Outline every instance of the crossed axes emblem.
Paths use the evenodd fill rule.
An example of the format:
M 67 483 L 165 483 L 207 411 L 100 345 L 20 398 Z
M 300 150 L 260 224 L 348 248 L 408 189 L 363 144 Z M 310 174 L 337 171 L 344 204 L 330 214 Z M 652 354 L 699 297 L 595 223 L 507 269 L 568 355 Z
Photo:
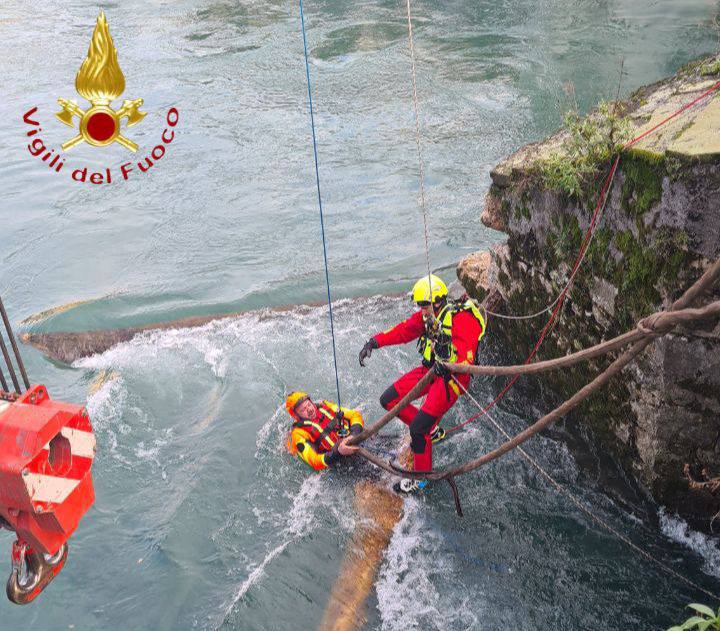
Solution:
M 75 136 L 61 145 L 63 150 L 67 150 L 84 141 L 95 146 L 103 146 L 116 142 L 134 152 L 138 149 L 137 143 L 120 134 L 120 125 L 122 118 L 127 118 L 127 128 L 139 122 L 146 116 L 146 112 L 139 111 L 144 99 L 124 100 L 122 106 L 116 111 L 104 104 L 94 105 L 87 110 L 83 110 L 75 102 L 59 97 L 58 102 L 63 109 L 55 115 L 61 122 L 75 128 L 73 117 L 79 117 L 79 133 Z

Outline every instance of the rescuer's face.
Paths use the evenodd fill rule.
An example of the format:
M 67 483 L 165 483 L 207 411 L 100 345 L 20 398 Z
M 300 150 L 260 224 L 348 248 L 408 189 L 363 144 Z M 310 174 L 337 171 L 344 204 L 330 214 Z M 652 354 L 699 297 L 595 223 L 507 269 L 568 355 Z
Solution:
M 443 302 L 440 299 L 433 304 L 425 303 L 418 303 L 424 317 L 437 316 L 441 310 Z
M 296 413 L 301 419 L 306 420 L 311 420 L 315 417 L 317 412 L 317 408 L 313 402 L 308 398 L 303 401 L 297 405 L 296 409 Z

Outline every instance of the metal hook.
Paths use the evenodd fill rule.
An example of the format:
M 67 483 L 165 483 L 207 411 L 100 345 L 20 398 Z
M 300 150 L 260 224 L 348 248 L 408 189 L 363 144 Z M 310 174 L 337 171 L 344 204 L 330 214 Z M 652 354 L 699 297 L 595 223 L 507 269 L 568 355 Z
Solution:
M 13 543 L 12 554 L 12 570 L 6 586 L 6 593 L 9 600 L 15 604 L 24 605 L 34 600 L 48 585 L 60 571 L 64 565 L 67 558 L 68 550 L 67 542 L 53 555 L 44 554 L 34 550 L 26 543 L 17 540 Z

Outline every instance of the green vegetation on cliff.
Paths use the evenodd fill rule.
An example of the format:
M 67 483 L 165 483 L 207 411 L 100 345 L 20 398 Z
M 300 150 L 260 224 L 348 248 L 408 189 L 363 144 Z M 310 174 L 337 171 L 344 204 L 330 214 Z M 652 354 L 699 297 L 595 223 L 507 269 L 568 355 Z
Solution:
M 709 606 L 694 603 L 687 606 L 696 613 L 681 625 L 672 627 L 667 631 L 690 631 L 695 630 L 697 631 L 720 630 L 720 608 L 716 614 Z
M 720 93 L 707 94 L 717 81 L 705 73 L 715 72 L 720 56 L 695 62 L 673 77 L 636 91 L 616 108 L 606 102 L 584 119 L 571 113 L 563 129 L 545 141 L 524 146 L 493 169 L 483 222 L 508 234 L 506 244 L 495 248 L 488 273 L 507 314 L 522 315 L 543 312 L 563 290 L 586 234 L 602 183 L 615 155 L 630 137 L 645 135 L 641 140 L 621 152 L 617 172 L 582 264 L 571 285 L 565 303 L 537 355 L 539 359 L 562 356 L 627 331 L 646 315 L 667 307 L 720 255 L 720 235 L 717 230 L 720 205 Z M 688 329 L 653 344 L 621 378 L 611 381 L 600 395 L 587 399 L 570 417 L 581 422 L 603 454 L 611 457 L 627 474 L 642 483 L 658 501 L 703 530 L 718 510 L 717 498 L 705 490 L 689 489 L 683 471 L 686 464 L 717 476 L 717 447 L 720 434 L 720 383 L 717 371 L 718 330 L 709 327 Z M 592 379 L 607 365 L 608 358 L 592 360 L 567 372 L 543 374 L 541 393 L 557 399 L 567 398 Z M 504 322 L 494 330 L 515 361 L 523 361 L 548 320 L 540 318 Z M 706 95 L 689 109 L 684 106 Z
M 543 183 L 548 188 L 562 191 L 581 200 L 598 176 L 602 169 L 631 137 L 631 123 L 618 113 L 617 104 L 604 101 L 598 105 L 597 110 L 587 117 L 583 117 L 576 111 L 567 112 L 564 121 L 566 136 L 560 149 L 541 159 L 538 165 Z

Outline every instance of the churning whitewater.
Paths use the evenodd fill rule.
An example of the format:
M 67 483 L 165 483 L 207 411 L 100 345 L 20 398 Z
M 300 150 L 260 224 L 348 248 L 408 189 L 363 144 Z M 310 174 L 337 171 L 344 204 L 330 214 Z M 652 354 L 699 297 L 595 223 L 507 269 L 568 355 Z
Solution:
M 365 463 L 353 462 L 332 473 L 309 477 L 285 451 L 287 420 L 277 402 L 301 379 L 319 393 L 333 382 L 331 374 L 310 374 L 287 361 L 287 352 L 317 356 L 330 352 L 324 307 L 302 307 L 288 312 L 261 311 L 195 328 L 147 333 L 102 354 L 78 361 L 75 366 L 105 381 L 88 401 L 101 443 L 107 447 L 103 465 L 124 482 L 124 501 L 149 508 L 142 520 L 142 535 L 123 533 L 120 525 L 106 524 L 122 543 L 116 551 L 120 559 L 134 549 L 138 568 L 159 556 L 164 564 L 142 570 L 148 587 L 177 564 L 204 575 L 204 587 L 193 586 L 192 597 L 204 612 L 195 623 L 206 628 L 232 628 L 255 614 L 258 627 L 291 624 L 297 613 L 321 607 L 338 569 L 321 551 L 329 549 L 340 555 L 357 522 L 351 504 L 357 474 L 380 478 Z M 403 519 L 396 525 L 368 610 L 368 618 L 382 629 L 407 629 L 409 612 L 412 628 L 469 627 L 480 624 L 499 625 L 519 603 L 507 595 L 523 590 L 538 593 L 531 624 L 541 626 L 561 615 L 555 606 L 541 601 L 559 589 L 572 591 L 579 606 L 573 615 L 598 616 L 618 608 L 602 598 L 603 586 L 622 580 L 630 600 L 634 590 L 657 589 L 670 596 L 678 588 L 655 567 L 630 553 L 552 489 L 529 465 L 515 455 L 460 483 L 467 517 L 457 520 L 446 488 L 439 487 L 421 499 L 407 499 Z M 683 550 L 592 489 L 591 481 L 580 474 L 564 444 L 542 437 L 527 449 L 548 471 L 575 492 L 604 519 L 672 562 Z M 406 298 L 377 298 L 340 301 L 337 305 L 337 330 L 341 346 L 362 337 L 375 323 L 390 324 L 409 308 Z M 368 381 L 379 391 L 386 375 L 398 374 L 413 364 L 414 348 L 378 356 L 371 372 L 354 368 L 355 357 L 346 357 L 345 398 L 371 419 L 381 413 L 380 405 L 364 396 Z M 500 441 L 494 429 L 480 420 L 438 449 L 440 465 L 493 447 Z M 687 559 L 685 568 L 718 573 L 718 551 L 696 534 L 684 542 L 703 555 Z M 190 544 L 201 545 L 202 537 L 192 525 L 192 514 L 215 507 L 209 541 L 190 559 L 185 551 Z M 403 431 L 398 422 L 369 447 L 393 452 Z M 286 612 L 269 607 L 267 599 L 303 593 L 305 602 Z M 256 389 L 257 399 L 275 401 L 274 407 L 241 407 L 245 394 L 240 384 Z M 525 421 L 501 409 L 496 416 L 509 432 L 521 430 Z M 483 402 L 492 399 L 492 384 L 477 382 L 473 394 Z M 465 401 L 447 420 L 454 423 L 470 416 L 473 410 Z M 237 479 L 207 486 L 226 467 L 237 472 Z M 598 561 L 589 565 L 578 565 L 584 556 Z M 238 436 L 233 427 L 246 427 L 247 435 Z M 588 600 L 599 603 L 587 610 Z

